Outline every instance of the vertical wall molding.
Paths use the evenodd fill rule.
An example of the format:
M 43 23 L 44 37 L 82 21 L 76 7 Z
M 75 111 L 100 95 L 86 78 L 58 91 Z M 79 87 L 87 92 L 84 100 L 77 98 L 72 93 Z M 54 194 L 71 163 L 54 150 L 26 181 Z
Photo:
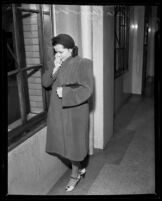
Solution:
M 133 32 L 133 38 L 132 55 L 133 59 L 132 62 L 132 93 L 135 94 L 141 94 L 142 90 L 142 77 L 143 59 L 143 48 L 144 30 L 144 6 L 135 6 L 134 9 L 134 21 L 133 23 L 137 25 L 137 29 L 132 30 Z
M 95 84 L 94 106 L 94 148 L 103 149 L 104 131 L 104 111 L 103 100 L 104 96 L 103 91 L 103 45 L 103 6 L 93 6 L 92 8 L 92 12 L 93 40 L 93 68 Z
M 92 33 L 92 17 L 91 12 L 92 14 L 91 7 L 92 6 L 81 6 L 81 29 L 82 47 L 82 55 L 85 59 L 86 58 L 93 60 L 93 52 Z M 93 106 L 92 105 L 92 111 L 91 109 L 90 114 L 90 123 L 89 140 L 89 154 L 91 155 L 93 154 L 94 140 L 94 129 L 93 131 L 94 125 L 94 117 Z M 93 105 L 93 97 L 92 98 L 92 104 Z

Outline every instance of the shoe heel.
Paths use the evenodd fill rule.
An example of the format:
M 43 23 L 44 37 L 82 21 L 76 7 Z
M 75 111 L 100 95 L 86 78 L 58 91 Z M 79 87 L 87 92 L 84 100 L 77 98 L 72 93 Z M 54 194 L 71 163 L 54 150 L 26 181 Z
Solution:
M 82 169 L 81 171 L 80 169 L 80 175 L 83 179 L 85 177 L 86 173 L 86 169 Z

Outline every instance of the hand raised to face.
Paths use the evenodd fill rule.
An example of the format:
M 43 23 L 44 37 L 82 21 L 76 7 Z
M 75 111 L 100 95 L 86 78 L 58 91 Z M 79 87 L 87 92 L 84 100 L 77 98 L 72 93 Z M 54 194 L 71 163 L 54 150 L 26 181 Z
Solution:
M 58 70 L 61 66 L 62 64 L 62 60 L 60 55 L 58 54 L 60 53 L 56 53 L 55 55 L 54 64 L 54 68 L 52 74 L 53 74 L 58 71 Z
M 61 57 L 59 53 L 57 53 L 56 52 L 54 61 L 55 67 L 60 67 L 62 63 L 62 61 Z

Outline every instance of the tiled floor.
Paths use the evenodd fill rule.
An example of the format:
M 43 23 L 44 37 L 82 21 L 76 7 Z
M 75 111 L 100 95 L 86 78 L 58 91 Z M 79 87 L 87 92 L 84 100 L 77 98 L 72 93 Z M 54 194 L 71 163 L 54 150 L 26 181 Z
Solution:
M 96 195 L 141 194 L 151 194 L 155 192 L 155 176 L 154 169 L 155 171 L 154 135 L 154 100 L 150 97 L 132 96 L 128 103 L 123 106 L 119 112 L 115 120 L 115 125 L 114 134 L 112 138 L 109 142 L 106 147 L 103 151 L 99 150 L 95 150 L 95 154 L 90 157 L 85 178 L 81 180 L 75 189 L 71 192 L 66 192 L 64 189 L 68 181 L 70 174 L 70 170 L 67 171 L 62 177 L 51 189 L 47 195 Z

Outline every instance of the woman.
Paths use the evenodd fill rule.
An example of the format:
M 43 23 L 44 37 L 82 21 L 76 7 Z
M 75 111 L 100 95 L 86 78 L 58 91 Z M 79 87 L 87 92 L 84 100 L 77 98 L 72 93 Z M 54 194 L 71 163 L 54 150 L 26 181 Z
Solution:
M 58 154 L 63 157 L 70 160 L 72 165 L 72 170 L 70 178 L 68 183 L 66 187 L 66 191 L 70 191 L 74 189 L 76 185 L 80 180 L 87 170 L 83 169 L 80 169 L 80 163 L 87 156 L 89 144 L 88 142 L 89 136 L 88 137 L 89 127 L 89 106 L 88 101 L 92 94 L 93 90 L 93 72 L 92 61 L 88 59 L 79 57 L 78 54 L 78 48 L 75 43 L 72 37 L 66 34 L 60 34 L 52 39 L 52 43 L 55 53 L 54 68 L 49 69 L 43 74 L 42 81 L 43 86 L 46 87 L 52 86 L 52 93 L 50 99 L 50 103 L 48 111 L 47 127 L 47 131 L 46 152 L 50 154 Z

